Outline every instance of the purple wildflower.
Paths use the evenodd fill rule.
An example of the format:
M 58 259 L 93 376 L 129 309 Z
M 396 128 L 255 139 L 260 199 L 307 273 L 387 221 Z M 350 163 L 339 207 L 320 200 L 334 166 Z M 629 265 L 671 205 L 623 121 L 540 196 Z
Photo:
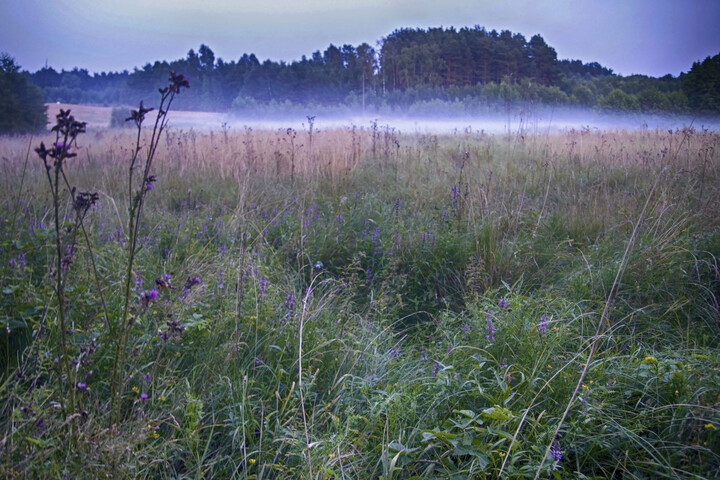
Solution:
M 147 373 L 143 378 L 143 379 L 146 383 L 150 383 L 152 381 L 152 377 L 150 373 Z
M 86 383 L 82 382 L 78 382 L 76 386 L 78 391 L 84 392 L 87 390 L 87 386 Z
M 254 366 L 259 366 L 263 364 L 263 360 L 262 355 L 258 355 L 255 360 L 254 364 L 256 365 Z
M 501 298 L 498 303 L 498 306 L 503 309 L 507 309 L 508 304 L 505 298 Z
M 555 462 L 560 462 L 563 458 L 563 454 L 562 449 L 560 444 L 557 440 L 555 441 L 554 441 L 550 451 L 552 457 Z
M 17 267 L 17 263 L 15 259 L 13 258 L 14 259 L 10 259 L 9 264 L 10 268 L 13 269 Z
M 492 321 L 491 317 L 489 313 L 487 313 L 486 316 L 486 328 L 487 332 L 486 339 L 490 340 L 492 342 L 496 341 L 495 340 L 495 334 L 496 330 Z
M 432 374 L 435 375 L 441 370 L 442 366 L 439 362 L 435 362 L 432 369 Z
M 140 394 L 140 398 L 143 400 L 147 400 L 148 398 L 148 394 L 144 392 L 143 392 Z
M 342 215 L 340 214 L 339 213 L 336 217 L 336 220 L 340 223 L 342 223 L 343 219 Z
M 152 191 L 153 189 L 153 184 L 148 182 L 146 185 L 147 192 L 148 191 Z
M 291 293 L 286 296 L 285 305 L 290 313 L 292 313 L 295 305 L 295 297 L 293 293 Z
M 154 289 L 150 289 L 152 290 L 148 290 L 143 293 L 143 300 L 148 303 L 150 303 L 156 300 L 159 296 L 159 292 Z
M 26 265 L 25 257 L 23 252 L 21 252 L 18 254 L 17 261 L 18 265 L 22 268 L 24 268 Z
M 457 186 L 455 185 L 453 185 L 452 190 L 452 197 L 453 201 L 456 201 L 458 198 L 459 194 L 459 190 Z
M 218 281 L 218 289 L 223 289 L 224 287 L 224 273 L 222 269 L 219 270 Z
M 546 316 L 542 315 L 540 319 L 540 323 L 538 329 L 538 330 L 540 334 L 544 334 L 547 330 L 547 326 L 548 322 Z

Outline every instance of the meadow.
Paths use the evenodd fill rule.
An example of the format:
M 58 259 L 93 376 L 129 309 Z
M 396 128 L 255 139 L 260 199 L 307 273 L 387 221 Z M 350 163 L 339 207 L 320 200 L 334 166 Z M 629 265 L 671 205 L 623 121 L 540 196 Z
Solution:
M 57 135 L 4 137 L 0 142 L 0 273 L 2 279 L 0 353 L 0 475 L 4 478 L 152 478 L 459 479 L 463 478 L 700 479 L 720 477 L 720 133 L 698 129 L 615 131 L 574 130 L 544 134 L 490 135 L 474 131 L 409 135 L 377 125 L 328 130 L 167 129 L 154 136 L 150 120 L 142 130 L 89 130 L 60 145 Z M 52 150 L 35 153 L 41 141 Z

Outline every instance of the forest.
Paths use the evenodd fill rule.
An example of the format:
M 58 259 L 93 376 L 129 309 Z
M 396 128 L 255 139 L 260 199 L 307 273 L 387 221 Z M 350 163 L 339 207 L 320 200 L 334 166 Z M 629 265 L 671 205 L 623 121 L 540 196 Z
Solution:
M 158 60 L 131 71 L 92 74 L 81 68 L 58 72 L 50 66 L 28 75 L 29 80 L 42 89 L 48 102 L 111 104 L 135 104 L 138 98 L 154 96 L 156 84 L 164 80 L 169 70 L 188 72 L 193 88 L 182 101 L 181 108 L 212 111 L 249 110 L 274 103 L 329 106 L 337 105 L 406 111 L 414 103 L 433 100 L 460 101 L 471 104 L 557 104 L 591 106 L 628 111 L 699 112 L 720 112 L 720 55 L 688 66 L 690 71 L 675 78 L 669 74 L 660 78 L 637 75 L 622 77 L 596 62 L 584 63 L 579 60 L 558 60 L 556 51 L 539 34 L 527 39 L 521 34 L 504 30 L 499 32 L 476 26 L 471 28 L 398 29 L 381 40 L 377 49 L 368 44 L 334 46 L 289 63 L 266 60 L 262 62 L 253 54 L 244 54 L 232 62 L 217 58 L 209 46 L 201 45 L 197 52 L 190 50 L 185 58 L 172 61 Z

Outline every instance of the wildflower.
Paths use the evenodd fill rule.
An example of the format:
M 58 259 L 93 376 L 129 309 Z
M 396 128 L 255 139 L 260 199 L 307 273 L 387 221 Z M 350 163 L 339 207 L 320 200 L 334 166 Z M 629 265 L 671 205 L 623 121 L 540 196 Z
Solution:
M 252 466 L 253 465 L 256 463 L 256 459 L 252 458 L 250 460 L 249 458 L 249 462 Z
M 550 451 L 551 455 L 553 459 L 556 463 L 562 461 L 563 457 L 563 454 L 562 449 L 560 444 L 557 440 L 555 441 L 554 441 Z
M 87 390 L 87 386 L 86 383 L 82 382 L 78 382 L 76 386 L 78 391 L 84 392 Z
M 295 305 L 295 298 L 294 294 L 291 293 L 286 296 L 285 305 L 291 314 L 293 310 Z
M 261 278 L 258 282 L 259 283 L 260 293 L 260 297 L 262 298 L 265 292 L 267 285 L 267 281 L 265 278 Z
M 154 289 L 150 289 L 152 290 L 145 291 L 144 294 L 144 298 L 149 302 L 151 302 L 155 300 L 159 297 L 159 292 Z
M 389 353 L 390 358 L 395 359 L 399 358 L 401 355 L 401 351 L 398 349 L 391 349 Z
M 642 362 L 644 364 L 658 365 L 658 361 L 655 357 L 651 356 L 647 356 Z
M 708 423 L 704 425 L 704 428 L 707 430 L 717 430 L 717 429 L 712 423 Z
M 440 363 L 436 362 L 433 364 L 432 374 L 435 375 L 440 371 L 442 367 Z
M 323 263 L 321 261 L 317 261 L 315 265 L 314 266 L 315 269 L 319 270 L 323 268 Z
M 506 299 L 502 298 L 501 298 L 498 303 L 498 306 L 503 309 L 507 309 L 508 304 L 507 303 Z
M 540 323 L 538 330 L 540 334 L 544 334 L 547 330 L 547 324 L 548 322 L 546 316 L 541 316 Z
M 148 394 L 144 392 L 143 391 L 140 395 L 140 399 L 145 400 L 149 399 L 148 398 Z
M 218 289 L 223 289 L 224 287 L 224 273 L 222 269 L 220 271 L 219 269 L 218 282 Z
M 487 339 L 493 342 L 495 341 L 495 334 L 496 330 L 492 321 L 490 314 L 488 314 L 490 313 L 486 314 L 486 329 L 488 333 L 487 332 L 486 339 Z
M 143 378 L 143 379 L 146 383 L 150 383 L 152 381 L 152 377 L 150 373 L 147 373 Z
M 133 386 L 135 387 L 132 387 L 133 392 L 137 393 L 138 395 L 140 392 L 140 391 L 138 387 L 137 386 Z
M 199 276 L 193 277 L 195 278 L 188 277 L 184 286 L 185 290 L 188 291 L 194 286 L 201 283 L 201 279 Z
M 9 264 L 10 268 L 13 269 L 17 267 L 17 263 L 15 259 L 10 259 Z
M 262 355 L 258 355 L 255 360 L 254 364 L 256 365 L 254 366 L 259 366 L 263 364 L 263 360 Z
M 457 201 L 459 194 L 459 190 L 457 186 L 455 185 L 453 185 L 452 190 L 452 197 L 453 201 Z
M 340 223 L 342 223 L 343 219 L 342 215 L 340 214 L 339 213 L 336 217 L 336 220 Z
M 18 255 L 17 260 L 17 264 L 22 268 L 23 268 L 27 265 L 26 264 L 24 253 L 20 252 Z

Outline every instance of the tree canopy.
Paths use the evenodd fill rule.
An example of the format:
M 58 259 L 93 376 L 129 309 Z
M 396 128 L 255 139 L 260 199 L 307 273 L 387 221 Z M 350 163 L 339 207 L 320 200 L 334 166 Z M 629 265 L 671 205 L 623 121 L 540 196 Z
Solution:
M 43 91 L 31 82 L 28 74 L 20 72 L 20 67 L 8 53 L 0 53 L 0 133 L 8 133 L 13 134 L 37 131 L 45 128 L 47 121 L 46 110 Z
M 641 75 L 622 77 L 596 62 L 583 63 L 579 60 L 558 60 L 556 51 L 538 34 L 529 38 L 506 30 L 498 31 L 476 26 L 471 28 L 398 29 L 381 40 L 375 48 L 365 42 L 357 46 L 331 44 L 325 49 L 291 62 L 260 61 L 254 54 L 246 53 L 231 62 L 218 57 L 209 46 L 202 44 L 197 51 L 191 49 L 185 58 L 169 61 L 159 60 L 129 72 L 90 74 L 85 68 L 59 72 L 47 67 L 26 76 L 43 90 L 46 100 L 52 102 L 130 105 L 141 99 L 149 102 L 156 96 L 156 86 L 164 83 L 170 70 L 180 71 L 189 76 L 193 87 L 178 100 L 177 108 L 221 111 L 236 110 L 254 111 L 267 106 L 336 106 L 401 109 L 408 110 L 419 104 L 438 101 L 466 105 L 489 105 L 563 104 L 632 111 L 704 112 L 720 114 L 720 55 L 695 64 L 687 75 L 654 78 Z

